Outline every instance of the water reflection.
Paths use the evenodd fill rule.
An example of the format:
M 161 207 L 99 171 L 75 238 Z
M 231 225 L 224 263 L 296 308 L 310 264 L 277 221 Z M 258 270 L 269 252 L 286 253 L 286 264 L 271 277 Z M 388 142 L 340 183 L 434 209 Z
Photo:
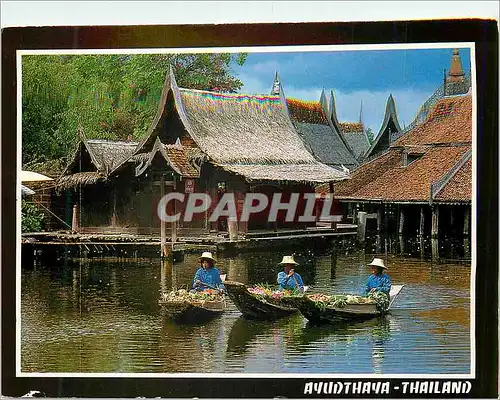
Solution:
M 423 259 L 381 254 L 386 260 L 393 283 L 406 285 L 388 316 L 358 323 L 329 326 L 311 326 L 300 314 L 274 322 L 244 320 L 231 301 L 224 315 L 204 324 L 192 325 L 178 324 L 166 319 L 158 305 L 159 292 L 191 285 L 193 275 L 198 267 L 198 254 L 187 254 L 182 262 L 160 261 L 156 259 L 118 260 L 70 260 L 67 266 L 39 265 L 34 269 L 22 269 L 21 314 L 21 363 L 23 371 L 52 372 L 229 372 L 412 373 L 468 373 L 470 362 L 470 267 L 467 262 L 433 262 Z M 295 249 L 295 258 L 300 264 L 298 270 L 313 292 L 338 293 L 360 293 L 370 272 L 366 265 L 375 255 L 368 252 L 345 252 L 331 247 L 322 252 L 301 248 Z M 217 254 L 219 268 L 227 274 L 227 278 L 249 284 L 274 281 L 280 268 L 278 264 L 287 250 L 230 255 Z

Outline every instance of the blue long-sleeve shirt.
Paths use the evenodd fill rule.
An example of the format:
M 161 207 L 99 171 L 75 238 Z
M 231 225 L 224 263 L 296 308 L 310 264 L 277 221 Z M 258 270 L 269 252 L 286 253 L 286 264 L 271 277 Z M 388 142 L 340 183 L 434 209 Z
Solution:
M 219 270 L 214 267 L 206 269 L 200 267 L 196 272 L 193 281 L 193 288 L 199 291 L 209 288 L 202 284 L 205 283 L 213 287 L 216 287 L 225 290 L 224 286 L 221 279 Z M 196 283 L 199 280 L 203 283 L 197 287 Z
M 300 275 L 298 273 L 294 273 L 292 276 L 288 277 L 286 273 L 282 271 L 278 273 L 277 281 L 279 285 L 280 289 L 284 290 L 286 289 L 303 291 L 304 284 L 302 279 Z M 298 288 L 297 286 L 298 283 Z
M 383 273 L 383 274 L 372 275 L 368 278 L 366 286 L 363 295 L 367 295 L 371 289 L 375 289 L 376 291 L 380 291 L 387 294 L 388 296 L 391 288 L 391 279 L 387 274 Z

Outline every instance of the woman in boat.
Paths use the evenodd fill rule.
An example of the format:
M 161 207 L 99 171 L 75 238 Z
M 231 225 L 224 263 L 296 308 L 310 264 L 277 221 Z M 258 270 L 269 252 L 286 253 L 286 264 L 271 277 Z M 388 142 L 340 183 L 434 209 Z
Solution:
M 200 291 L 211 288 L 218 288 L 221 292 L 225 290 L 224 286 L 221 279 L 219 270 L 214 266 L 215 260 L 210 252 L 203 252 L 199 260 L 200 264 L 200 268 L 196 272 L 193 281 L 193 290 Z
M 387 269 L 382 259 L 378 258 L 374 258 L 372 262 L 368 266 L 372 267 L 372 274 L 368 279 L 363 295 L 366 296 L 376 291 L 384 292 L 388 297 L 391 287 L 391 280 L 389 276 L 385 272 Z
M 281 290 L 286 290 L 284 289 L 292 290 L 296 290 L 302 293 L 304 292 L 304 286 L 303 281 L 300 275 L 294 271 L 294 266 L 298 265 L 293 258 L 293 256 L 284 256 L 282 261 L 279 265 L 283 265 L 284 270 L 278 273 L 277 281 Z

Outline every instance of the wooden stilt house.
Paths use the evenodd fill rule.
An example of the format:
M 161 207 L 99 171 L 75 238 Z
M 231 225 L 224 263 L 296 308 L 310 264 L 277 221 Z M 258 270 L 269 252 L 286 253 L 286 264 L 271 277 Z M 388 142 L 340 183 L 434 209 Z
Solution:
M 353 172 L 348 182 L 340 182 L 335 185 L 336 196 L 340 201 L 370 213 L 377 213 L 377 228 L 379 232 L 437 237 L 440 232 L 465 234 L 468 238 L 470 231 L 470 211 L 472 195 L 472 96 L 470 92 L 464 95 L 444 97 L 437 102 L 424 122 L 418 125 L 390 144 L 389 148 Z
M 213 221 L 208 218 L 224 193 L 234 193 L 237 213 L 241 214 L 245 194 L 251 192 L 265 193 L 270 199 L 275 192 L 284 193 L 282 202 L 293 193 L 314 193 L 314 185 L 346 179 L 347 175 L 316 160 L 303 143 L 287 113 L 286 104 L 279 96 L 251 96 L 239 94 L 226 94 L 179 88 L 170 70 L 166 78 L 158 110 L 147 134 L 139 143 L 114 145 L 109 142 L 100 144 L 112 148 L 120 156 L 106 167 L 102 167 L 96 155 L 92 156 L 88 150 L 89 141 L 82 141 L 78 155 L 59 181 L 60 186 L 66 188 L 77 186 L 79 195 L 87 199 L 81 206 L 81 230 L 89 228 L 85 214 L 90 210 L 97 215 L 101 225 L 93 227 L 105 230 L 114 225 L 124 232 L 157 234 L 166 230 L 158 218 L 157 210 L 158 202 L 168 192 L 188 193 L 206 193 L 211 198 L 211 208 L 205 212 L 196 214 L 191 221 L 179 221 L 174 232 L 180 235 L 191 232 L 227 232 L 229 222 L 223 218 Z M 276 222 L 269 224 L 267 217 L 269 206 L 259 214 L 252 215 L 248 223 L 239 221 L 235 229 L 243 234 L 249 230 L 306 227 L 306 222 L 285 222 L 285 213 L 280 212 Z M 186 204 L 179 201 L 171 201 L 167 213 L 171 214 L 182 213 Z M 306 204 L 299 202 L 296 213 L 300 216 Z M 93 177 L 85 182 L 83 176 Z M 82 164 L 79 157 L 87 158 Z M 103 202 L 107 206 L 95 207 Z

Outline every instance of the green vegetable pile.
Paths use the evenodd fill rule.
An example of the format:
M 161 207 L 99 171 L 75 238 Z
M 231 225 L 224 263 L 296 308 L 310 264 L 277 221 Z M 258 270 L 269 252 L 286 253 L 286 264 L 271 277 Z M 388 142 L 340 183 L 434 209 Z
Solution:
M 381 292 L 372 292 L 367 297 L 345 294 L 337 295 L 315 294 L 308 295 L 307 298 L 313 301 L 317 307 L 323 310 L 330 308 L 343 308 L 349 304 L 375 304 L 378 311 L 386 311 L 389 305 L 389 299 L 387 295 Z
M 223 295 L 214 290 L 210 289 L 192 293 L 184 289 L 176 290 L 166 293 L 162 293 L 160 299 L 160 303 L 181 303 L 188 302 L 192 303 L 210 301 L 219 301 L 224 299 Z
M 272 286 L 265 284 L 258 284 L 254 286 L 246 289 L 254 297 L 260 300 L 264 300 L 270 302 L 279 302 L 281 299 L 286 298 L 299 297 L 303 295 L 299 291 L 291 290 L 279 290 Z

